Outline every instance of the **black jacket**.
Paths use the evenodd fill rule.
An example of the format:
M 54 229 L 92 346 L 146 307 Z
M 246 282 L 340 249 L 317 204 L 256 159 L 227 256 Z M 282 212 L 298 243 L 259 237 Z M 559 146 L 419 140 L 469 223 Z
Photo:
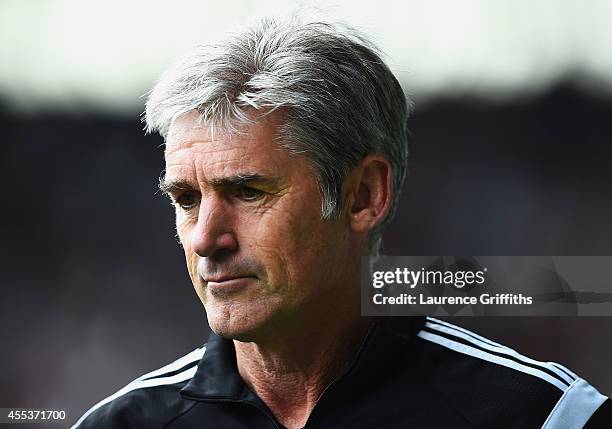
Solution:
M 380 323 L 371 330 L 347 372 L 327 388 L 309 417 L 305 428 L 377 428 L 542 428 L 547 429 L 612 428 L 612 406 L 610 400 L 561 365 L 535 361 L 464 329 L 433 318 L 399 318 Z M 264 403 L 245 384 L 237 372 L 233 342 L 213 334 L 205 346 L 165 367 L 141 377 L 88 411 L 72 428 L 128 428 L 235 429 L 282 428 Z

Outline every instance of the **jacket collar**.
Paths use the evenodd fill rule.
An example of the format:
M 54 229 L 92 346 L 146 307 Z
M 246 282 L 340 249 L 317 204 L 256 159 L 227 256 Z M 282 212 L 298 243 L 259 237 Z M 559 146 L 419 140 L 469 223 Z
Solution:
M 233 342 L 212 332 L 207 343 L 205 352 L 199 363 L 195 375 L 181 391 L 181 395 L 198 400 L 211 401 L 242 401 L 249 400 L 258 401 L 256 395 L 250 391 L 240 376 L 237 368 L 235 350 Z M 425 322 L 425 317 L 400 317 L 396 318 L 384 318 L 377 320 L 371 329 L 346 373 L 341 378 L 350 380 L 354 377 L 363 375 L 379 369 L 381 361 L 394 348 L 411 341 L 421 329 Z

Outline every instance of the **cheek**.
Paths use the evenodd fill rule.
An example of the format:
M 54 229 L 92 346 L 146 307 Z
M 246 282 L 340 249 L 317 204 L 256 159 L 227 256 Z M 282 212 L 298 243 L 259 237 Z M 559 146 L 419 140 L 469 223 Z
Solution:
M 316 238 L 321 222 L 318 217 L 318 212 L 313 215 L 311 207 L 300 205 L 283 210 L 279 209 L 268 213 L 260 219 L 257 229 L 257 235 L 271 248 L 276 248 L 281 252 L 286 254 L 300 248 L 304 247 L 305 243 Z
M 194 253 L 185 249 L 185 255 L 188 272 L 194 286 L 198 284 L 197 263 L 198 262 L 196 256 Z
M 197 266 L 198 260 L 197 256 L 192 250 L 191 246 L 191 242 L 189 232 L 189 227 L 184 223 L 177 222 L 176 229 L 178 238 L 183 248 L 185 256 L 187 268 L 192 281 L 195 284 L 197 277 Z
M 321 252 L 326 241 L 326 235 L 325 231 L 327 222 L 320 219 L 320 214 L 317 207 L 297 206 L 295 210 L 282 212 L 278 211 L 270 212 L 260 218 L 251 238 L 252 244 L 260 260 L 267 268 L 270 282 L 298 284 L 312 275 L 311 270 L 307 267 L 318 266 L 313 262 L 323 256 Z

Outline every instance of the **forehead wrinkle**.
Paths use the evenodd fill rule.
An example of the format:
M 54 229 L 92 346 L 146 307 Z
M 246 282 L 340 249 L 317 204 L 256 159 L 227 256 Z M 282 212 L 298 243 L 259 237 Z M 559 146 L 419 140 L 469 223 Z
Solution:
M 207 144 L 203 152 L 207 154 L 212 154 L 224 152 L 229 150 L 246 149 L 245 145 L 239 145 L 237 144 L 233 145 L 218 141 L 197 139 L 198 140 L 190 140 L 186 142 L 179 141 L 175 142 L 167 141 L 165 153 L 166 159 L 169 154 L 173 154 L 194 148 L 196 146 L 202 144 Z M 214 145 L 214 143 L 223 143 L 223 146 Z
M 172 181 L 179 180 L 205 183 L 211 181 L 206 177 L 218 176 L 222 177 L 226 176 L 247 175 L 255 174 L 254 170 L 259 170 L 259 168 L 243 165 L 251 158 L 246 154 L 237 153 L 233 148 L 222 148 L 205 152 L 197 151 L 192 152 L 187 148 L 179 148 L 172 151 L 170 155 L 166 157 L 166 177 L 172 176 Z
M 249 159 L 250 158 L 245 155 L 241 155 L 239 156 L 231 157 L 227 157 L 216 159 L 211 160 L 208 164 L 209 168 L 211 166 L 215 166 L 219 164 L 226 164 L 223 166 L 231 167 L 227 164 L 233 164 L 241 162 Z M 199 162 L 203 163 L 202 159 Z
M 286 163 L 280 159 L 278 154 L 279 148 L 266 130 L 262 133 L 256 130 L 253 134 L 233 135 L 217 134 L 212 136 L 205 127 L 176 123 L 175 132 L 170 134 L 166 147 L 166 169 L 172 177 L 168 176 L 168 182 L 183 179 L 182 183 L 191 182 L 193 189 L 209 187 L 235 186 L 246 182 L 243 176 L 257 176 L 257 180 L 253 177 L 249 178 L 249 183 L 257 182 L 271 186 L 278 185 L 280 177 L 288 174 Z M 270 171 L 271 163 L 280 168 Z M 260 156 L 262 150 L 269 153 L 264 157 Z M 272 159 L 279 161 L 270 163 Z

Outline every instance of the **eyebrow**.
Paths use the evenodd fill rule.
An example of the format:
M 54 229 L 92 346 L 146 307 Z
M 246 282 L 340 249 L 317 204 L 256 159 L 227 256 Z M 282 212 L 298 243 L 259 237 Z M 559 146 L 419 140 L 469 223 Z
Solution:
M 215 178 L 208 181 L 213 188 L 229 188 L 242 186 L 254 183 L 270 185 L 276 185 L 279 180 L 277 177 L 266 176 L 255 173 L 241 173 L 231 176 Z M 188 180 L 178 179 L 167 179 L 164 177 L 160 177 L 159 188 L 163 194 L 168 195 L 182 191 L 193 189 L 197 189 L 198 185 Z

